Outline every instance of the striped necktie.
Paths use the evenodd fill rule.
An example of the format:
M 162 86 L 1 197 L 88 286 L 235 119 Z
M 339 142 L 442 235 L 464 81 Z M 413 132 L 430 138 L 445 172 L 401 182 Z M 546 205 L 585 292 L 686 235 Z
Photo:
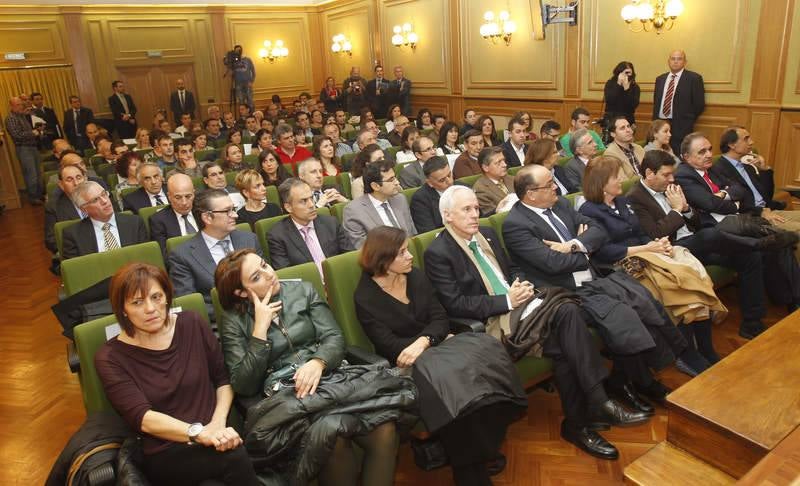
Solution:
M 105 251 L 114 250 L 120 248 L 119 244 L 110 229 L 112 225 L 109 223 L 104 223 L 102 227 L 103 239 L 104 237 Z
M 676 79 L 677 76 L 675 74 L 671 74 L 669 83 L 664 99 L 662 110 L 664 115 L 668 117 L 671 116 L 672 104 L 675 89 Z

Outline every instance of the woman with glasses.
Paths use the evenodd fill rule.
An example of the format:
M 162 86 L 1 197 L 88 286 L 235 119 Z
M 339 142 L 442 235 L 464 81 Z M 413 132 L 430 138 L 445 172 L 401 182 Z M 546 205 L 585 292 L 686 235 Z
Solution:
M 415 123 L 417 128 L 420 130 L 430 130 L 434 129 L 432 121 L 432 113 L 428 108 L 424 108 L 419 111 Z
M 357 485 L 359 466 L 352 451 L 352 442 L 358 444 L 365 453 L 360 467 L 361 484 L 373 486 L 393 485 L 398 439 L 395 423 L 413 402 L 410 380 L 391 376 L 384 370 L 367 366 L 343 366 L 345 344 L 341 331 L 328 306 L 308 282 L 279 279 L 272 267 L 251 249 L 241 249 L 221 259 L 215 273 L 215 281 L 223 313 L 220 327 L 226 366 L 230 369 L 232 389 L 248 404 L 245 434 L 250 451 L 295 484 L 305 484 L 316 477 L 321 485 Z

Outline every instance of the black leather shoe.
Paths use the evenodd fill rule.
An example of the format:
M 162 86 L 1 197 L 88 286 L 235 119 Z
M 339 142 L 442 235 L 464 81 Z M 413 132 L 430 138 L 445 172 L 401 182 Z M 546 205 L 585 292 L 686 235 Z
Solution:
M 746 339 L 752 339 L 762 333 L 765 329 L 764 325 L 759 321 L 743 321 L 740 326 L 738 335 Z
M 505 468 L 507 464 L 506 458 L 503 454 L 498 452 L 497 457 L 486 464 L 486 468 L 489 475 L 492 476 L 496 475 L 502 472 Z
M 607 393 L 615 398 L 620 400 L 625 404 L 630 406 L 633 410 L 646 413 L 652 415 L 655 411 L 654 407 L 644 399 L 640 397 L 633 385 L 629 383 L 619 388 L 608 386 L 606 387 Z
M 597 432 L 600 431 L 606 431 L 610 430 L 611 426 L 610 422 L 604 418 L 594 418 L 592 422 L 589 423 L 585 426 L 591 431 Z
M 561 435 L 563 439 L 573 444 L 577 447 L 591 455 L 598 458 L 608 460 L 616 460 L 619 456 L 618 450 L 599 434 L 584 427 L 577 429 L 566 427 L 564 422 L 561 423 Z
M 605 420 L 612 425 L 620 427 L 629 427 L 639 425 L 648 421 L 652 414 L 644 412 L 631 412 L 627 410 L 620 404 L 612 400 L 608 400 L 601 405 L 600 413 Z
M 666 397 L 672 390 L 656 380 L 654 380 L 649 386 L 645 387 L 639 386 L 637 389 L 640 394 L 657 403 L 664 405 L 666 401 Z

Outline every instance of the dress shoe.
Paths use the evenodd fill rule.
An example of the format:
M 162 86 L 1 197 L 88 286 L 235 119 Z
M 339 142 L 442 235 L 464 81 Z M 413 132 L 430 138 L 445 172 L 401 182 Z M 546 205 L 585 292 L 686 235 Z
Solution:
M 627 410 L 620 404 L 612 400 L 608 400 L 601 405 L 599 413 L 601 417 L 598 423 L 608 423 L 615 426 L 622 427 L 629 427 L 638 425 L 648 421 L 652 415 L 651 413 L 641 412 L 631 412 Z
M 566 427 L 564 422 L 561 423 L 561 435 L 563 439 L 573 444 L 580 449 L 597 458 L 609 460 L 616 460 L 619 456 L 618 450 L 601 436 L 597 433 L 585 427 L 574 429 L 570 427 Z
M 607 386 L 607 393 L 615 398 L 620 400 L 634 410 L 653 415 L 655 411 L 653 406 L 645 400 L 641 398 L 632 384 L 628 383 L 619 388 Z
M 665 405 L 666 401 L 666 397 L 672 390 L 656 380 L 653 380 L 651 384 L 646 387 L 640 385 L 637 389 L 640 394 L 657 403 Z
M 593 421 L 587 424 L 586 427 L 591 431 L 597 432 L 602 431 L 607 431 L 611 429 L 611 424 L 605 419 L 594 418 Z
M 759 321 L 743 321 L 740 326 L 739 332 L 739 336 L 740 336 L 746 339 L 752 339 L 764 332 L 765 328 L 763 324 Z
M 486 468 L 489 475 L 492 476 L 496 475 L 502 472 L 505 468 L 507 464 L 507 460 L 504 454 L 498 452 L 497 457 L 490 461 L 486 463 Z

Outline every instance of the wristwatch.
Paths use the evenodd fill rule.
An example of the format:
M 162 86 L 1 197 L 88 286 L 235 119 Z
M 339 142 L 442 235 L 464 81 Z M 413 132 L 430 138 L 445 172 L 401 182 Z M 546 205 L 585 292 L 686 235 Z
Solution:
M 187 433 L 189 440 L 189 444 L 193 444 L 197 443 L 197 438 L 204 428 L 201 423 L 192 423 L 188 428 Z
M 429 340 L 429 343 L 431 347 L 438 345 L 438 340 L 432 335 L 428 334 L 422 336 L 425 337 Z
M 579 247 L 577 243 L 572 243 L 571 247 L 570 248 L 571 253 L 575 253 L 579 251 Z

